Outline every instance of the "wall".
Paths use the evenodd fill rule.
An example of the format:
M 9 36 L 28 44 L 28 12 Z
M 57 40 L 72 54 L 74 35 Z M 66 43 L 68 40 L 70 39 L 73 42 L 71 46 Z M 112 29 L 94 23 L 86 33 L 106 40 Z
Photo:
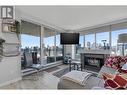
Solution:
M 0 63 L 0 86 L 6 85 L 17 81 L 20 80 L 21 80 L 21 59 L 20 54 L 19 56 L 11 57 L 3 57 L 3 59 Z M 6 41 L 6 43 L 19 43 L 17 36 L 15 33 L 3 33 L 2 36 Z M 2 34 L 2 30 L 1 30 L 0 31 Z M 1 29 L 1 27 L 0 28 Z
M 64 45 L 64 56 L 67 56 L 65 55 L 70 54 L 73 60 L 74 58 L 75 60 L 75 46 L 73 45 Z

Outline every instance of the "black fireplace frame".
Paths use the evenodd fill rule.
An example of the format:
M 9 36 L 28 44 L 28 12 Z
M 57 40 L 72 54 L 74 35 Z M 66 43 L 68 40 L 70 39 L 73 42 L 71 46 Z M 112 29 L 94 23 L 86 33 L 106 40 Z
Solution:
M 109 55 L 110 54 L 102 54 L 88 53 L 81 53 L 81 61 L 82 67 L 83 69 L 87 69 L 93 71 L 99 72 L 102 66 L 103 66 L 106 59 Z M 93 59 L 98 60 L 101 62 L 97 64 L 99 64 L 99 68 L 98 66 L 91 65 L 88 63 L 88 59 L 89 59 L 93 60 L 91 59 L 95 60 Z

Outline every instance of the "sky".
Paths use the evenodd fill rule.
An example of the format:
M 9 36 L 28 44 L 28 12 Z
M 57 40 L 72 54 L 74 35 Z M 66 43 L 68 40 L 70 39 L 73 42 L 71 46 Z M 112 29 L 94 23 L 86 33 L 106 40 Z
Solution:
M 29 47 L 27 46 L 31 47 L 36 46 L 40 47 L 40 37 L 37 37 L 23 34 L 21 36 L 21 42 L 22 48 Z M 44 39 L 45 46 L 46 48 L 49 44 L 49 46 L 54 46 L 54 41 L 55 37 L 48 37 Z M 56 45 L 57 47 L 60 43 L 60 37 L 58 34 L 56 37 Z
M 22 48 L 29 46 L 29 47 L 36 46 L 40 47 L 40 38 L 39 37 L 31 36 L 23 34 L 21 36 L 21 40 Z M 127 33 L 127 29 L 121 29 L 123 30 L 112 31 L 112 46 L 116 46 L 117 44 L 118 35 L 123 33 Z M 102 40 L 105 40 L 106 39 L 108 43 L 109 41 L 109 32 L 104 32 L 102 33 L 97 33 L 96 37 L 97 41 L 97 43 L 102 43 L 101 39 Z M 49 38 L 45 38 L 44 41 L 45 46 L 46 48 L 49 44 L 49 46 L 53 46 L 54 45 L 54 41 L 55 37 L 47 37 Z M 94 42 L 94 38 L 95 39 L 93 34 L 90 34 L 85 36 L 85 41 L 87 41 Z M 60 43 L 60 35 L 57 35 L 56 38 L 56 45 L 58 46 Z M 80 36 L 80 40 L 79 41 L 81 42 L 79 42 L 83 48 L 84 40 L 84 36 Z

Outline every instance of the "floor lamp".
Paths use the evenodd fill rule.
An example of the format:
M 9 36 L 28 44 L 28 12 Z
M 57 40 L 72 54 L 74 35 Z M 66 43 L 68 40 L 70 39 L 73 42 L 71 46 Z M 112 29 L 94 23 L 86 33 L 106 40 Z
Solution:
M 122 55 L 124 56 L 125 55 L 124 52 L 125 43 L 127 43 L 127 33 L 123 33 L 125 34 L 119 34 L 118 39 L 118 43 L 122 43 Z

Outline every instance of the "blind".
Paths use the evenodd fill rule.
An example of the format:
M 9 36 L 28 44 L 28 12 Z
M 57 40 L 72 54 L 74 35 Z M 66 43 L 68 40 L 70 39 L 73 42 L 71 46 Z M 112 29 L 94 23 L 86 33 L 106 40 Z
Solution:
M 118 23 L 112 24 L 110 24 L 105 26 L 94 28 L 89 29 L 81 31 L 80 30 L 81 35 L 85 35 L 95 33 L 104 32 L 115 31 L 116 30 L 127 29 L 127 21 Z
M 119 30 L 123 29 L 127 29 L 127 22 L 123 22 L 119 23 L 113 24 L 111 26 L 111 31 Z
M 48 28 L 44 28 L 44 37 L 47 38 L 45 37 L 50 37 L 55 35 L 55 30 L 50 29 Z
M 36 36 L 40 37 L 41 30 L 41 26 L 40 26 L 36 24 L 30 23 L 32 22 L 22 21 L 21 24 L 21 34 L 26 34 L 34 36 Z
M 108 26 L 104 26 L 96 28 L 86 30 L 79 32 L 82 34 L 80 35 L 85 35 L 90 34 L 103 32 L 109 32 L 110 30 L 110 25 L 106 25 Z

